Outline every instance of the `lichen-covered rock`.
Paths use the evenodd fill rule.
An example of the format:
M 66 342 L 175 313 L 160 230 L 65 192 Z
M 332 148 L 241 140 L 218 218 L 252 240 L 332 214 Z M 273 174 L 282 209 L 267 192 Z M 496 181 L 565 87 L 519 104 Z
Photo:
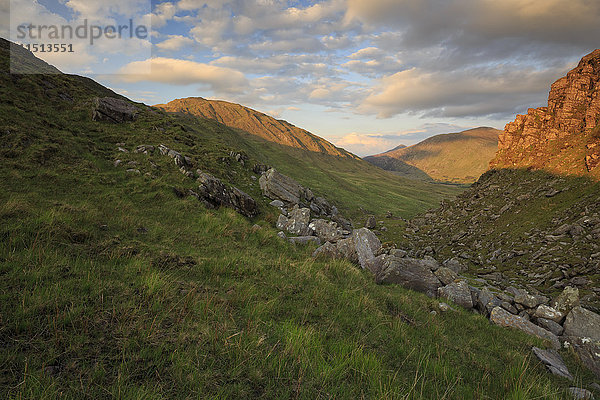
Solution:
M 306 236 L 311 236 L 313 232 L 309 226 L 310 218 L 310 210 L 307 208 L 301 208 L 295 205 L 294 208 L 288 212 L 287 222 L 283 228 L 278 228 L 285 230 L 290 233 L 295 235 Z
M 321 244 L 321 243 L 320 239 L 314 236 L 301 236 L 297 237 L 289 237 L 288 239 L 292 244 L 301 245 L 313 244 L 317 245 L 317 246 Z
M 441 281 L 443 285 L 448 285 L 453 282 L 458 278 L 458 276 L 455 272 L 450 269 L 445 267 L 442 267 L 437 269 L 434 273 L 437 278 Z
M 579 290 L 574 287 L 568 286 L 563 289 L 561 294 L 552 302 L 552 307 L 559 312 L 564 316 L 565 316 L 575 307 L 579 306 L 580 302 L 579 295 Z
M 533 346 L 532 350 L 535 355 L 548 369 L 552 374 L 569 379 L 569 380 L 573 380 L 573 376 L 569 372 L 567 367 L 559 353 L 555 350 L 544 350 Z
M 305 189 L 297 182 L 293 179 L 280 173 L 273 168 L 271 168 L 259 178 L 260 187 L 265 196 L 273 200 L 280 200 L 287 204 L 292 205 L 300 204 L 305 195 Z
M 536 318 L 542 318 L 552 320 L 556 322 L 561 322 L 564 317 L 563 314 L 552 307 L 542 304 L 536 308 L 533 316 Z
M 199 175 L 198 182 L 200 183 L 198 195 L 205 203 L 214 207 L 226 206 L 234 209 L 243 215 L 248 217 L 252 217 L 258 215 L 258 207 L 254 199 L 242 191 L 234 187 L 230 188 L 225 185 L 217 178 L 209 174 L 199 171 Z
M 359 260 L 358 256 L 354 242 L 354 240 L 351 236 L 350 238 L 344 239 L 337 241 L 336 247 L 341 256 L 346 259 L 355 264 L 359 264 Z
M 314 251 L 312 255 L 313 258 L 317 258 L 321 257 L 328 258 L 341 258 L 341 254 L 340 253 L 337 249 L 336 245 L 330 242 L 326 242 Z
M 468 285 L 465 281 L 459 281 L 457 282 L 453 282 L 443 287 L 438 288 L 438 296 L 441 297 L 446 298 L 463 307 L 464 308 L 469 309 L 473 308 L 473 304 L 470 289 Z
M 332 221 L 328 221 L 321 219 L 317 219 L 310 222 L 309 227 L 314 233 L 318 237 L 323 241 L 336 242 L 343 238 L 343 232 L 341 228 L 336 223 Z
M 586 338 L 576 337 L 565 337 L 565 343 L 572 348 L 584 366 L 585 366 L 595 374 L 598 379 L 600 379 L 600 343 L 592 341 Z
M 557 336 L 546 330 L 521 317 L 512 314 L 498 306 L 493 309 L 490 315 L 490 320 L 497 325 L 501 326 L 514 328 L 535 336 L 549 341 L 554 349 L 560 349 L 560 343 Z
M 366 228 L 362 228 L 353 231 L 352 236 L 359 263 L 363 269 L 366 268 L 366 261 L 377 256 L 381 248 L 381 242 L 375 235 L 373 232 Z

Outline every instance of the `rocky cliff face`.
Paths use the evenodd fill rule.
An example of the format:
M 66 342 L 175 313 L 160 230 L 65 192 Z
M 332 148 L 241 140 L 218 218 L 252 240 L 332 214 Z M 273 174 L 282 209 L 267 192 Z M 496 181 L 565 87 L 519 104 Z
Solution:
M 182 112 L 204 118 L 211 119 L 228 126 L 240 129 L 269 141 L 293 147 L 300 148 L 311 151 L 324 153 L 336 156 L 357 158 L 343 149 L 338 148 L 331 143 L 307 131 L 297 127 L 285 121 L 279 120 L 262 113 L 240 105 L 223 101 L 209 100 L 197 97 L 195 98 L 176 99 L 166 104 L 154 106 L 169 112 Z
M 499 139 L 498 153 L 490 165 L 492 168 L 531 167 L 538 169 L 545 169 L 553 172 L 583 175 L 588 174 L 600 179 L 600 48 L 582 58 L 577 67 L 569 72 L 566 76 L 556 81 L 551 87 L 547 106 L 528 110 L 527 115 L 518 115 L 515 121 L 507 124 Z

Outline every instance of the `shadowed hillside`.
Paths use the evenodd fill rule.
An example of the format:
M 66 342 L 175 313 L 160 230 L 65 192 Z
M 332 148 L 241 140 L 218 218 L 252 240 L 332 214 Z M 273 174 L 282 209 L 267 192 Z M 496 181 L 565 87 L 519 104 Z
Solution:
M 388 170 L 395 171 L 407 171 L 405 163 L 423 172 L 412 174 L 416 178 L 422 178 L 424 174 L 437 181 L 460 183 L 472 183 L 483 173 L 487 170 L 490 161 L 494 156 L 497 149 L 498 134 L 502 131 L 491 128 L 477 128 L 462 132 L 438 135 L 429 138 L 415 145 L 364 158 L 369 162 Z M 390 158 L 402 161 L 398 163 L 391 162 Z

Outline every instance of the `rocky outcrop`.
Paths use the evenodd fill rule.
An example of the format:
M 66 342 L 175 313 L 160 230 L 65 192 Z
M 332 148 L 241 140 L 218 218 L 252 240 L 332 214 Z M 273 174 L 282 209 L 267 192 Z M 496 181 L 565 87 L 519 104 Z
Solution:
M 513 328 L 523 331 L 531 335 L 533 335 L 541 339 L 548 340 L 554 349 L 560 349 L 560 343 L 557 336 L 522 317 L 514 315 L 500 307 L 496 307 L 491 311 L 490 320 L 497 325 Z
M 581 307 L 574 307 L 567 316 L 564 323 L 564 334 L 570 336 L 588 338 L 594 341 L 600 342 L 600 315 Z
M 299 205 L 311 201 L 313 198 L 312 192 L 308 191 L 293 179 L 285 175 L 281 174 L 273 168 L 272 168 L 260 177 L 259 182 L 262 191 L 265 196 L 273 200 L 279 200 L 288 205 Z
M 376 276 L 376 282 L 384 284 L 399 284 L 404 287 L 424 293 L 431 297 L 436 297 L 438 288 L 442 286 L 441 282 L 433 273 L 429 264 L 421 260 L 410 258 L 402 258 L 390 257 L 385 263 L 379 276 Z
M 198 170 L 198 181 L 200 184 L 198 191 L 199 198 L 208 205 L 214 207 L 226 206 L 234 209 L 243 215 L 248 217 L 252 217 L 258 215 L 258 208 L 256 203 L 252 197 L 240 190 L 234 187 L 230 188 L 225 185 L 217 178 L 209 174 Z
M 600 177 L 600 107 L 600 48 L 583 58 L 577 67 L 551 85 L 547 106 L 528 110 L 527 115 L 518 115 L 514 121 L 507 124 L 504 131 L 499 138 L 498 153 L 490 165 L 495 168 L 530 167 L 547 169 L 559 173 L 571 173 L 582 174 L 590 171 L 596 178 Z
M 115 123 L 121 123 L 135 120 L 138 110 L 135 106 L 126 100 L 110 97 L 104 97 L 102 98 L 96 98 L 93 100 L 92 117 L 92 121 L 101 121 Z

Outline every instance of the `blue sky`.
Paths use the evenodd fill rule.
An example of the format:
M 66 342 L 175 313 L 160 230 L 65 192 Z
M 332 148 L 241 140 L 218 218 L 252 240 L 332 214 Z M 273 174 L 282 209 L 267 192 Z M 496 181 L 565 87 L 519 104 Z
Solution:
M 11 21 L 40 20 L 72 23 L 86 18 L 104 24 L 131 18 L 152 26 L 152 37 L 127 43 L 108 41 L 97 46 L 84 48 L 73 59 L 45 54 L 46 59 L 65 71 L 87 75 L 118 92 L 147 104 L 164 103 L 176 98 L 195 96 L 233 101 L 289 121 L 362 156 L 381 152 L 400 144 L 413 144 L 431 135 L 485 125 L 499 128 L 529 107 L 545 105 L 550 84 L 576 65 L 580 58 L 594 49 L 600 33 L 600 2 L 584 0 L 327 0 L 320 1 L 244 0 L 103 1 L 81 0 L 11 0 Z

